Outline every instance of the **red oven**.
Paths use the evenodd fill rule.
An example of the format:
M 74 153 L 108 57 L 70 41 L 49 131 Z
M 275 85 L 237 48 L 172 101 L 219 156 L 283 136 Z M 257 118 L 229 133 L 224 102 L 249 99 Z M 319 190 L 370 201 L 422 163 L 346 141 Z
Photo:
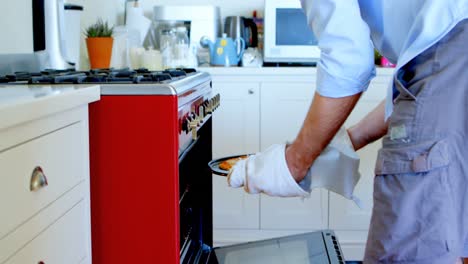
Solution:
M 203 259 L 207 259 L 212 245 L 212 227 L 211 174 L 206 164 L 211 160 L 211 114 L 218 105 L 219 98 L 211 95 L 211 80 L 207 73 L 190 72 L 185 75 L 161 82 L 148 84 L 106 84 L 101 86 L 101 100 L 90 105 L 89 119 L 90 133 L 91 197 L 93 263 L 103 264 L 136 263 L 204 263 Z

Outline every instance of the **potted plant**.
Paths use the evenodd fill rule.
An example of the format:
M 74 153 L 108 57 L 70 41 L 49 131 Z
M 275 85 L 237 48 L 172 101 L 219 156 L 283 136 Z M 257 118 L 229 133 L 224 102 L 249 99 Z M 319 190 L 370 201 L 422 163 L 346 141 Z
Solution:
M 85 31 L 87 48 L 90 62 L 90 66 L 92 69 L 97 68 L 109 68 L 111 58 L 113 41 L 112 35 L 113 33 L 113 27 L 110 27 L 106 21 L 105 23 L 102 19 L 98 19 L 96 23 L 89 26 Z

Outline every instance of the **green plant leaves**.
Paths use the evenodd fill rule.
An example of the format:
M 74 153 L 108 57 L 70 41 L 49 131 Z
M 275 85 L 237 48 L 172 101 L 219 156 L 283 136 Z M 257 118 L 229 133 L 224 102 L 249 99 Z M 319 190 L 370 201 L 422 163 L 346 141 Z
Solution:
M 91 25 L 87 28 L 86 29 L 84 34 L 85 34 L 87 38 L 100 37 L 111 37 L 113 33 L 113 28 L 115 27 L 110 27 L 107 22 L 108 21 L 103 21 L 100 17 L 96 23 Z

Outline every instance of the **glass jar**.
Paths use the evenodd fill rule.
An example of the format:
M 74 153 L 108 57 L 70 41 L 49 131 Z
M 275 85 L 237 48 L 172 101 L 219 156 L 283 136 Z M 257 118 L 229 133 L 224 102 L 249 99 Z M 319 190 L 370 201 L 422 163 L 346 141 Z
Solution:
M 176 41 L 175 40 L 175 35 L 173 30 L 171 29 L 164 29 L 162 30 L 161 30 L 159 42 L 160 50 L 162 58 L 162 63 L 164 68 L 174 68 L 174 52 L 173 48 Z
M 186 67 L 190 64 L 188 60 L 190 59 L 189 52 L 190 52 L 189 47 L 189 40 L 187 32 L 187 28 L 184 26 L 180 26 L 176 28 L 176 35 L 174 48 L 174 62 L 176 67 Z

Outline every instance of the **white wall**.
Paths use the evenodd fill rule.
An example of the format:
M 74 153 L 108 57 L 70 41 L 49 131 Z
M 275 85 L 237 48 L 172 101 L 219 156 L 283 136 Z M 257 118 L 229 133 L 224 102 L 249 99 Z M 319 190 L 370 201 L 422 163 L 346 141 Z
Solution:
M 32 17 L 32 0 L 16 0 L 14 1 L 2 1 L 2 15 L 0 15 L 0 26 L 1 30 L 0 41 L 0 54 L 5 53 L 5 54 L 16 53 L 29 53 L 33 52 L 33 40 Z
M 144 10 L 147 16 L 151 16 L 152 8 L 155 5 L 212 5 L 219 6 L 221 11 L 221 15 L 223 18 L 227 16 L 238 15 L 249 17 L 251 17 L 253 10 L 257 10 L 259 14 L 263 14 L 264 0 L 191 0 L 139 0 L 140 3 Z

